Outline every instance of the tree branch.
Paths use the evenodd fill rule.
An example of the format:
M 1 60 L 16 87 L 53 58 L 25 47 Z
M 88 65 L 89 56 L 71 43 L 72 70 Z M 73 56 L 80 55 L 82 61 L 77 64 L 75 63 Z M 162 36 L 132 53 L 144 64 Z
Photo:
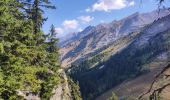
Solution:
M 170 64 L 167 65 L 167 66 L 163 68 L 161 72 L 156 75 L 152 83 L 151 84 L 150 88 L 149 89 L 147 92 L 138 97 L 138 99 L 141 99 L 142 97 L 150 92 L 151 92 L 152 89 L 154 84 L 159 76 L 160 76 L 166 71 L 170 68 Z

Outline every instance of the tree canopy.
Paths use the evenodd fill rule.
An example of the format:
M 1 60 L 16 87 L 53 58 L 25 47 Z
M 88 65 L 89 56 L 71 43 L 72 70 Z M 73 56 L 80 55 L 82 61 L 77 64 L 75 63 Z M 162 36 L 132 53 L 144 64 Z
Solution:
M 44 6 L 49 8 L 49 0 L 1 0 L 0 3 L 0 99 L 5 100 L 18 100 L 24 98 L 18 95 L 18 91 L 28 91 L 29 93 L 33 93 L 39 95 L 43 99 L 49 99 L 52 94 L 52 91 L 55 85 L 59 82 L 59 78 L 57 72 L 60 65 L 59 62 L 59 57 L 58 50 L 55 46 L 57 41 L 54 37 L 54 33 L 52 30 L 49 34 L 49 36 L 44 35 L 44 34 L 41 30 L 42 21 L 43 17 L 41 12 L 43 12 L 40 6 Z M 45 41 L 49 39 L 51 41 Z M 52 29 L 53 31 L 53 26 Z

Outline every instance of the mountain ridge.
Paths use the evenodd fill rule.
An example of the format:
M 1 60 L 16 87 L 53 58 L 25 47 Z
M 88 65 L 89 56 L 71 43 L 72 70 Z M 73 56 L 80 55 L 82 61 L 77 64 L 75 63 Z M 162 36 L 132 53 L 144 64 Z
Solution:
M 142 30 L 145 26 L 155 21 L 156 20 L 169 14 L 170 13 L 166 10 L 161 10 L 160 15 L 161 16 L 155 16 L 158 14 L 157 11 L 153 11 L 149 13 L 143 13 L 141 14 L 137 12 L 123 19 L 117 21 L 115 20 L 110 23 L 106 24 L 100 24 L 87 31 L 90 32 L 86 34 L 80 38 L 78 38 L 70 42 L 66 45 L 65 44 L 61 50 L 60 49 L 61 54 L 62 62 L 64 65 L 61 66 L 65 67 L 70 66 L 71 63 L 79 59 L 84 57 L 85 59 L 85 55 L 94 52 L 98 49 L 102 48 L 102 47 L 107 45 L 122 37 L 127 35 L 132 32 L 138 32 Z M 81 33 L 82 32 L 78 33 L 81 34 Z
M 170 36 L 169 34 L 170 26 L 168 22 L 170 22 L 170 15 L 167 16 L 162 18 L 158 20 L 146 27 L 139 33 L 137 37 L 136 36 L 129 45 L 121 51 L 119 51 L 108 59 L 104 61 L 102 61 L 97 58 L 101 58 L 102 56 L 94 59 L 97 59 L 99 63 L 92 68 L 89 68 L 89 62 L 85 63 L 83 62 L 78 65 L 74 66 L 72 71 L 71 73 L 73 78 L 80 83 L 81 90 L 83 94 L 83 99 L 87 99 L 88 96 L 88 100 L 93 100 L 96 96 L 101 94 L 110 88 L 115 86 L 126 80 L 130 78 L 133 79 L 143 74 L 144 74 L 148 73 L 149 69 L 151 71 L 153 70 L 146 64 L 152 63 L 155 58 L 156 60 L 159 56 L 159 60 L 157 62 L 164 58 L 168 60 L 170 56 L 169 54 L 170 50 L 170 44 L 169 40 Z M 157 27 L 157 25 L 162 24 L 167 27 L 163 27 L 163 26 L 158 28 L 157 32 L 153 32 L 156 34 L 151 34 L 148 30 L 148 29 Z M 143 41 L 142 37 L 146 37 L 149 39 L 141 46 L 140 47 L 138 41 Z M 90 90 L 84 89 L 90 86 Z M 74 70 L 75 67 L 76 68 L 76 67 L 78 68 Z M 154 77 L 154 73 L 152 77 Z

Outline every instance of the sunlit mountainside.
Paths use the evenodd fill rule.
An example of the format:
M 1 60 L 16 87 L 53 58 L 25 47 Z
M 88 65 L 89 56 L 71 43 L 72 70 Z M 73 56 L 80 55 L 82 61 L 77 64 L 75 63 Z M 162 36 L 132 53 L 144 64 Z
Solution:
M 0 100 L 170 100 L 170 7 L 170 0 L 0 0 Z

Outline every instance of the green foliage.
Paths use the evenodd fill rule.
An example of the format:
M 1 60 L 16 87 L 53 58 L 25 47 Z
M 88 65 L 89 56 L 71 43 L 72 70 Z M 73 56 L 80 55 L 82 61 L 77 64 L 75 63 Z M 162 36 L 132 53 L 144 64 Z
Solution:
M 50 41 L 46 42 L 47 38 L 44 34 L 43 32 L 39 31 L 35 35 L 34 32 L 34 27 L 33 20 L 29 19 L 25 17 L 25 13 L 21 10 L 19 9 L 24 5 L 19 2 L 21 0 L 1 0 L 0 3 L 0 99 L 7 100 L 19 100 L 23 97 L 19 96 L 17 91 L 28 91 L 31 93 L 40 94 L 41 98 L 46 100 L 50 98 L 53 87 L 59 82 L 59 77 L 57 73 L 57 71 L 59 67 L 59 58 L 58 51 L 59 50 L 54 47 L 57 41 Z M 53 46 L 53 50 L 49 50 L 49 48 L 52 48 Z
M 71 78 L 68 78 L 69 83 L 71 90 L 71 95 L 73 100 L 82 100 L 80 90 L 79 91 L 80 87 L 79 89 L 79 84 L 74 82 Z
M 114 92 L 112 92 L 112 96 L 107 100 L 118 100 L 118 98 Z
M 49 0 L 19 0 L 19 1 L 22 6 L 23 7 L 19 7 L 24 10 L 26 14 L 25 16 L 29 19 L 31 19 L 33 23 L 33 28 L 34 34 L 38 34 L 38 32 L 42 31 L 40 30 L 45 20 L 46 22 L 47 18 L 45 18 L 41 15 L 45 12 L 44 11 L 42 8 L 55 9 L 55 6 L 52 5 Z

